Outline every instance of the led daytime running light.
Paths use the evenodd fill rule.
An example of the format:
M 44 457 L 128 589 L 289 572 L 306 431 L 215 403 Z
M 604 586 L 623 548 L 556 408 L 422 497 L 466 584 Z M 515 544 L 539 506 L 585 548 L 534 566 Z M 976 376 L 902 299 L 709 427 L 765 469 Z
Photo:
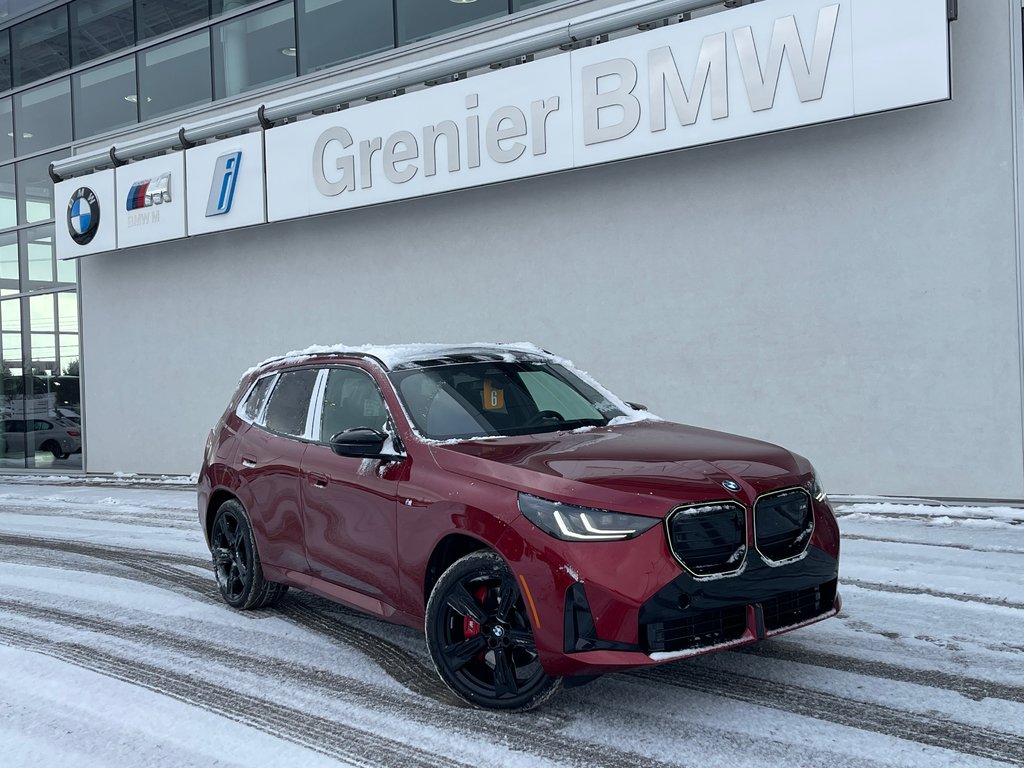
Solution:
M 563 536 L 567 538 L 583 540 L 615 540 L 635 534 L 636 529 L 618 530 L 603 530 L 595 528 L 586 513 L 580 513 L 579 517 L 588 534 L 578 534 L 569 529 L 560 511 L 555 509 L 552 514 Z

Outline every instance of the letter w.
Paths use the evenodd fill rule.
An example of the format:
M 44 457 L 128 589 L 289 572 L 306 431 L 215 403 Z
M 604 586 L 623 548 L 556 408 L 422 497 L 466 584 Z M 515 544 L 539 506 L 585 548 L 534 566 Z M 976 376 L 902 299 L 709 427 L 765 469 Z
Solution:
M 650 114 L 650 130 L 654 132 L 666 130 L 666 88 L 672 101 L 680 126 L 692 125 L 696 122 L 707 84 L 711 82 L 710 98 L 712 119 L 719 119 L 729 116 L 726 40 L 725 32 L 703 38 L 699 53 L 695 75 L 688 95 L 684 87 L 671 50 L 668 46 L 653 49 L 649 52 L 648 59 Z
M 788 60 L 800 101 L 807 102 L 822 98 L 839 12 L 839 3 L 824 7 L 819 12 L 811 59 L 808 65 L 795 19 L 793 15 L 775 20 L 765 68 L 762 70 L 751 27 L 747 26 L 735 30 L 734 39 L 751 108 L 755 112 L 773 108 L 784 53 Z

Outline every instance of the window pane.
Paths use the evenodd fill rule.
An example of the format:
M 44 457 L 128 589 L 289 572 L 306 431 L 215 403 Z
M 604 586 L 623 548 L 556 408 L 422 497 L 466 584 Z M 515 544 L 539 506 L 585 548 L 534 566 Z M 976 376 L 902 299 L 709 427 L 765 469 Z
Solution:
M 14 156 L 13 110 L 12 100 L 9 98 L 0 100 L 0 161 L 11 160 Z
M 0 167 L 0 229 L 16 226 L 17 222 L 17 211 L 15 191 L 15 178 L 14 165 Z
M 293 5 L 287 2 L 228 21 L 213 27 L 215 94 L 216 99 L 239 94 L 247 90 L 295 77 L 296 69 Z
M 307 73 L 378 51 L 392 48 L 394 44 L 393 9 L 391 3 L 383 3 L 378 0 L 298 0 L 299 16 L 299 55 L 300 73 Z
M 342 369 L 332 369 L 329 373 L 324 395 L 321 419 L 320 440 L 326 443 L 336 434 L 345 430 L 358 427 L 367 427 L 375 429 L 383 429 L 387 422 L 388 412 L 379 390 L 370 376 L 362 372 Z
M 60 332 L 64 334 L 71 333 L 77 333 L 79 329 L 78 312 L 78 305 L 77 294 L 74 292 L 62 292 L 57 295 L 58 317 L 58 328 Z
M 512 7 L 514 12 L 517 11 L 525 10 L 552 3 L 554 0 L 513 0 L 513 4 Z
M 508 14 L 507 0 L 478 0 L 468 3 L 439 2 L 435 3 L 427 3 L 422 0 L 397 0 L 398 28 L 398 44 L 408 43 L 455 29 Z
M 209 47 L 209 31 L 203 31 L 140 53 L 139 77 L 141 90 L 140 114 L 143 121 L 211 101 L 211 71 Z
M 0 288 L 8 294 L 19 292 L 19 268 L 17 246 L 17 232 L 12 232 L 0 236 Z
M 208 0 L 136 0 L 136 14 L 138 22 L 138 42 L 185 27 L 208 18 Z
M 214 16 L 224 13 L 234 11 L 255 3 L 260 2 L 260 0 L 212 0 L 211 9 Z
M 61 369 L 62 374 L 69 376 L 79 376 L 79 367 L 78 363 L 80 354 L 79 345 L 79 336 L 76 334 L 59 334 L 59 349 Z
M 72 62 L 76 65 L 133 46 L 135 41 L 134 28 L 134 14 L 131 0 L 76 0 L 70 5 L 71 21 L 71 44 Z
M 20 332 L 21 328 L 21 299 L 6 299 L 0 302 L 0 327 L 5 332 Z
M 70 79 L 64 78 L 59 81 L 15 95 L 14 100 L 15 110 L 15 124 L 18 129 L 15 138 L 16 149 L 19 155 L 26 154 L 71 142 L 71 126 Z
M 77 286 L 77 269 L 78 261 L 75 259 L 58 259 L 56 263 L 57 271 L 57 281 L 59 286 L 64 287 Z
M 67 7 L 64 6 L 12 27 L 13 78 L 15 86 L 25 85 L 36 80 L 69 69 L 69 51 Z
M 56 329 L 55 306 L 55 294 L 50 294 L 32 296 L 28 299 L 29 305 L 30 330 L 34 336 L 43 333 L 53 333 Z M 52 354 L 55 355 L 55 338 L 48 341 L 39 343 L 48 343 Z M 33 341 L 33 354 L 35 357 L 35 341 Z
M 74 102 L 74 130 L 76 138 L 88 137 L 137 122 L 136 99 L 135 57 L 129 56 L 85 71 L 73 76 Z
M 21 223 L 32 223 L 53 219 L 53 184 L 48 173 L 48 167 L 51 162 L 67 156 L 68 152 L 57 152 L 17 163 L 17 188 L 19 216 Z
M 2 349 L 0 352 L 5 367 L 21 367 L 21 335 L 19 331 L 18 333 L 2 333 Z
M 49 224 L 44 226 L 22 230 L 19 234 L 27 277 L 26 290 L 33 290 L 52 287 L 54 280 L 54 224 Z M 49 313 L 52 319 L 52 305 Z M 45 330 L 54 330 L 52 327 Z
M 0 31 L 0 91 L 6 91 L 12 87 L 10 46 L 10 29 Z
M 265 420 L 268 429 L 288 435 L 299 436 L 304 435 L 312 391 L 318 371 L 311 369 L 282 373 L 267 405 Z

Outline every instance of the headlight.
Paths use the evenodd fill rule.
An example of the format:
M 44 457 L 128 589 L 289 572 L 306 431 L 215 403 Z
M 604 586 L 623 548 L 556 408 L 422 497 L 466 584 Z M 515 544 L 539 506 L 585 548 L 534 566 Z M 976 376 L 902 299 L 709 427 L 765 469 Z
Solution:
M 566 541 L 608 541 L 634 538 L 659 523 L 660 519 L 633 515 L 551 501 L 519 492 L 518 499 L 519 509 L 526 518 L 550 535 Z

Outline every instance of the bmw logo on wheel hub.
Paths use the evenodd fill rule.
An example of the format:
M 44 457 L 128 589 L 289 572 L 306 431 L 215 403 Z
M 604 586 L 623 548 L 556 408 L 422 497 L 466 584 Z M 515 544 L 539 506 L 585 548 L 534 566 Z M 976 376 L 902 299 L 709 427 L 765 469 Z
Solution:
M 67 211 L 67 224 L 71 238 L 79 245 L 86 245 L 93 239 L 98 229 L 100 218 L 100 208 L 96 194 L 89 187 L 81 187 L 74 192 L 69 201 Z

